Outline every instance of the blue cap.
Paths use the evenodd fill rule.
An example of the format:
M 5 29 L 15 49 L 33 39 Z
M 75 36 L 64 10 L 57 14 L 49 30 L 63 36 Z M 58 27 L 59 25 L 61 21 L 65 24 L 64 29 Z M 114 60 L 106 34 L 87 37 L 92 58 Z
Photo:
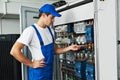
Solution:
M 41 12 L 47 12 L 51 14 L 56 17 L 60 17 L 62 15 L 60 14 L 56 11 L 54 6 L 50 4 L 46 4 L 42 6 L 39 10 Z

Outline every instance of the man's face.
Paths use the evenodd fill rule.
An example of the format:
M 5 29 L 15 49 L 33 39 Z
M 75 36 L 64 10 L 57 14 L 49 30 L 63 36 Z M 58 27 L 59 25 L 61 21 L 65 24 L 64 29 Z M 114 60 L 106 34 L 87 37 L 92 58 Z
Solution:
M 47 14 L 45 18 L 46 18 L 45 24 L 48 26 L 50 26 L 54 21 L 54 16 L 52 16 L 51 14 L 47 16 Z

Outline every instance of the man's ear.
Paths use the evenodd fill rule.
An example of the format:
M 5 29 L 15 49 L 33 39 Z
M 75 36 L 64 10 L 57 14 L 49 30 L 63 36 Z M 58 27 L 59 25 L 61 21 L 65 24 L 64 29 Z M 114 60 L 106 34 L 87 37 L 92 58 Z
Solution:
M 44 13 L 42 13 L 42 16 L 45 17 L 47 15 Z

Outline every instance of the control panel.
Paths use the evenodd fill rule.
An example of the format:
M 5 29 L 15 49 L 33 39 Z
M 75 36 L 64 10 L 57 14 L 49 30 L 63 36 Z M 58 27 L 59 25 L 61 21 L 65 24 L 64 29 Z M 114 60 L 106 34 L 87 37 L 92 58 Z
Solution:
M 56 43 L 58 48 L 61 48 L 66 47 L 71 45 L 76 44 L 81 46 L 80 50 L 76 51 L 68 51 L 67 53 L 63 54 L 62 53 L 59 57 L 60 65 L 59 63 L 60 68 L 60 72 L 61 80 L 95 80 L 95 65 L 94 48 L 94 22 L 91 18 L 90 20 L 83 21 L 71 23 L 55 26 L 55 43 Z

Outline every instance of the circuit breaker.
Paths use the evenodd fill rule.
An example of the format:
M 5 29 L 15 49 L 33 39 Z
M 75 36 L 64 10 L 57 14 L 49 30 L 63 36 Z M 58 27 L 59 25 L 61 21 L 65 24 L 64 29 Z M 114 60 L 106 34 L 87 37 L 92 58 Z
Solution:
M 65 54 L 61 54 L 59 57 L 60 63 L 60 70 L 61 80 L 95 80 L 95 67 L 94 50 L 94 25 L 93 27 L 94 21 L 92 20 L 93 19 L 89 20 L 77 22 L 65 24 L 63 25 L 55 26 L 55 42 L 59 48 L 66 47 L 71 45 L 76 44 L 81 46 L 81 49 L 77 51 L 70 51 Z

